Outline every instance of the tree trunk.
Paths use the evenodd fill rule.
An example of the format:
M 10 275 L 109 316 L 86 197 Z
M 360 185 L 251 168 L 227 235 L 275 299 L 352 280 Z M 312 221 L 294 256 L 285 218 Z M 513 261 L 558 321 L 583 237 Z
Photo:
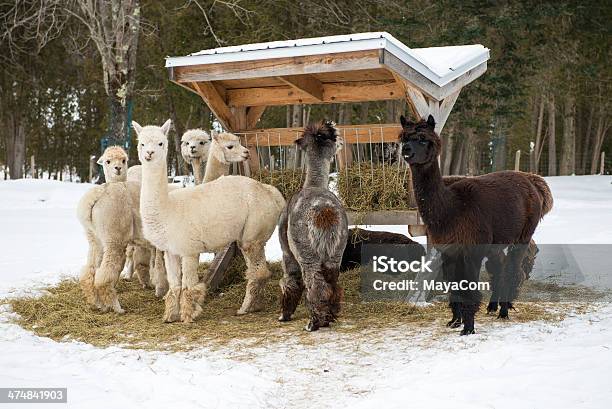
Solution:
M 506 132 L 505 125 L 500 117 L 495 118 L 495 135 L 493 141 L 493 171 L 498 171 L 505 170 L 506 166 Z
M 466 134 L 467 153 L 466 164 L 466 173 L 471 176 L 474 176 L 478 174 L 477 163 L 477 154 L 478 154 L 476 141 L 476 137 L 474 129 L 470 127 L 467 127 L 465 132 Z
M 593 140 L 592 133 L 593 122 L 595 110 L 595 105 L 591 103 L 589 109 L 589 115 L 586 128 L 583 139 L 584 139 L 584 145 L 582 151 L 580 168 L 582 174 L 586 174 L 587 172 L 590 157 L 591 145 Z
M 575 174 L 576 169 L 575 168 L 575 97 L 570 93 L 568 93 L 565 98 L 564 109 L 563 138 L 562 159 L 559 167 L 560 169 L 560 175 L 570 175 Z
M 25 127 L 19 115 L 12 112 L 9 116 L 9 128 L 7 131 L 6 145 L 7 157 L 7 164 L 9 168 L 11 180 L 24 178 L 23 172 L 25 164 L 25 144 L 26 140 L 25 135 Z
M 454 128 L 450 126 L 446 133 L 446 137 L 443 138 L 443 154 L 441 158 L 442 164 L 442 175 L 449 175 L 451 171 L 451 165 L 453 157 L 453 152 L 455 139 L 454 134 Z
M 554 95 L 550 95 L 548 103 L 549 112 L 548 113 L 549 117 L 548 118 L 549 123 L 548 130 L 548 176 L 557 176 L 556 151 L 556 143 L 555 112 L 555 100 Z
M 542 95 L 540 102 L 538 111 L 535 141 L 534 151 L 532 155 L 533 159 L 533 167 L 532 172 L 539 173 L 539 164 L 542 150 L 543 142 L 542 134 L 545 104 L 545 99 Z
M 591 174 L 596 174 L 599 170 L 601 150 L 603 145 L 604 140 L 610 125 L 606 122 L 606 112 L 604 109 L 603 105 L 600 105 L 600 111 L 598 117 L 598 122 L 596 130 L 594 137 L 593 148 L 591 162 Z

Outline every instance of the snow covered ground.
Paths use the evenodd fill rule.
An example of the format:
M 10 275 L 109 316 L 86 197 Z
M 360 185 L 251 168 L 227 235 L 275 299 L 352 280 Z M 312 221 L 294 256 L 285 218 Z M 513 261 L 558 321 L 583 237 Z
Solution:
M 572 316 L 559 323 L 503 323 L 481 328 L 476 336 L 432 338 L 430 332 L 411 333 L 396 330 L 353 338 L 327 330 L 314 334 L 312 344 L 283 342 L 266 348 L 211 351 L 203 349 L 186 353 L 168 353 L 127 350 L 115 347 L 102 349 L 78 342 L 60 343 L 33 335 L 10 322 L 11 312 L 3 305 L 0 315 L 0 387 L 68 387 L 68 407 L 91 408 L 223 407 L 359 407 L 432 407 L 483 408 L 564 407 L 605 408 L 612 404 L 612 306 L 603 303 L 587 314 Z M 0 181 L 0 297 L 19 295 L 56 282 L 65 276 L 76 276 L 86 255 L 86 241 L 75 216 L 75 203 L 89 186 L 41 180 Z M 538 243 L 612 243 L 612 176 L 582 176 L 548 178 L 555 200 L 555 208 L 540 225 L 535 238 Z M 267 248 L 268 259 L 280 259 L 280 251 L 274 236 Z M 397 232 L 405 233 L 405 228 L 394 227 Z

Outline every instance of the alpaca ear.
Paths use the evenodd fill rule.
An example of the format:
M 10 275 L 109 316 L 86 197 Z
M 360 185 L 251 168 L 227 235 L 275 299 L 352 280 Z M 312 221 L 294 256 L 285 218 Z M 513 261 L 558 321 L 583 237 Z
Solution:
M 132 126 L 135 131 L 138 136 L 142 130 L 142 126 L 135 121 L 132 121 Z
M 301 149 L 303 148 L 304 140 L 303 136 L 302 138 L 300 138 L 296 140 L 295 141 L 296 146 L 300 148 Z
M 429 128 L 434 129 L 436 124 L 433 116 L 431 114 L 428 116 L 427 123 L 428 127 L 431 127 Z
M 400 117 L 400 121 L 401 125 L 403 128 L 414 125 L 414 123 L 406 118 L 405 116 L 401 115 Z
M 102 155 L 97 161 L 96 163 L 100 165 L 103 165 L 104 161 L 104 157 Z
M 211 129 L 211 133 L 210 135 L 212 139 L 213 140 L 218 141 L 218 137 L 219 135 L 217 131 L 213 129 L 212 131 Z
M 170 130 L 172 123 L 171 119 L 169 119 L 162 125 L 161 129 L 165 136 L 167 136 Z

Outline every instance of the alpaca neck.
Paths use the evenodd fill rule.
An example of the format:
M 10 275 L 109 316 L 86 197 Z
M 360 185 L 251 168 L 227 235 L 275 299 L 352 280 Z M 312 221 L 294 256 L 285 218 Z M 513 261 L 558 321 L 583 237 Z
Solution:
M 214 151 L 217 147 L 212 146 L 206 164 L 205 172 L 203 180 L 204 183 L 212 181 L 216 179 L 229 173 L 229 165 L 219 160 L 216 155 Z
M 201 158 L 196 158 L 191 161 L 196 186 L 202 183 L 203 179 L 202 173 L 201 164 L 202 163 Z
M 313 158 L 308 155 L 306 166 L 306 177 L 304 187 L 317 187 L 327 189 L 328 187 L 330 168 L 330 161 L 325 159 L 317 158 Z
M 449 216 L 454 208 L 452 191 L 445 186 L 443 182 L 437 158 L 430 163 L 410 165 L 412 175 L 414 192 L 420 214 L 428 228 L 434 230 L 443 229 L 445 224 L 449 221 Z
M 160 164 L 156 165 L 150 164 L 143 164 L 142 169 L 141 195 L 140 206 L 141 216 L 145 227 L 155 239 L 155 244 L 158 245 L 160 240 L 166 240 L 167 222 L 167 216 L 169 212 L 168 182 L 167 177 L 167 165 L 164 159 Z

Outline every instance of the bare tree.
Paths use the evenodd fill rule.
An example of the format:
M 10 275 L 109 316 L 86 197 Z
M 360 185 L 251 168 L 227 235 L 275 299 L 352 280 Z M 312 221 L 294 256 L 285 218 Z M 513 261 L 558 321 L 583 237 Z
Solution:
M 137 47 L 140 29 L 141 13 L 140 0 L 75 0 L 73 8 L 68 5 L 67 12 L 75 17 L 85 25 L 89 32 L 91 39 L 95 45 L 101 58 L 105 91 L 109 99 L 111 112 L 110 133 L 111 143 L 118 143 L 124 139 L 128 128 L 128 102 L 132 100 L 135 81 Z

